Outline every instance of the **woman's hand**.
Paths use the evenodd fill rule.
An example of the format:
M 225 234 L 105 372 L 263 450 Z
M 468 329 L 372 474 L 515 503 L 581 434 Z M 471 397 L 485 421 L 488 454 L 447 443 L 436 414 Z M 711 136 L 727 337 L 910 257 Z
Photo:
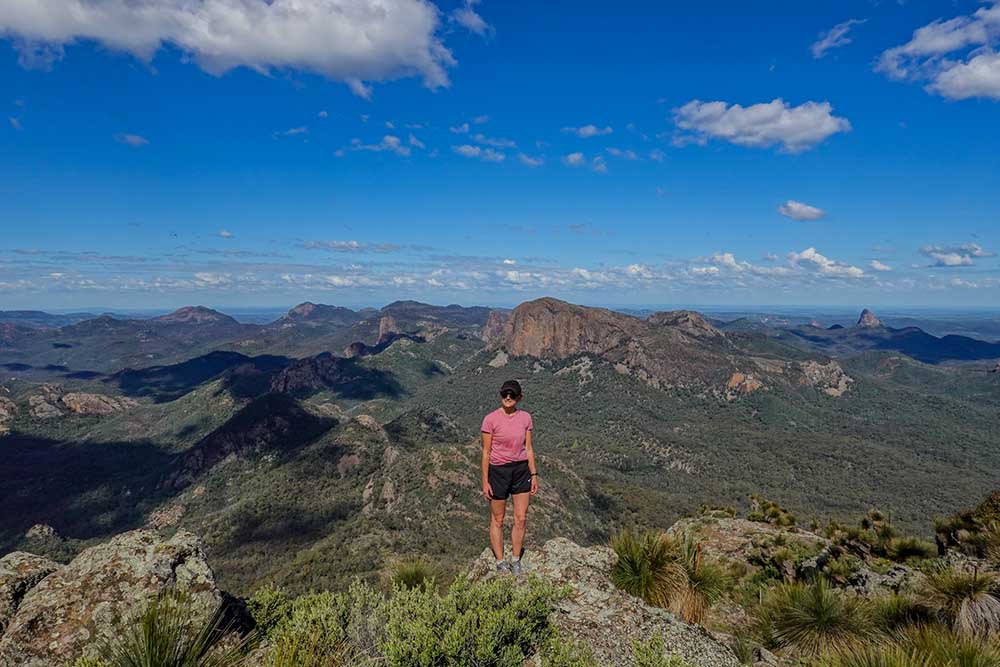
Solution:
M 493 500 L 493 493 L 492 488 L 488 481 L 483 481 L 482 486 L 482 493 L 483 497 L 489 500 Z
M 531 488 L 530 493 L 533 497 L 538 491 L 538 476 L 534 474 L 531 478 Z

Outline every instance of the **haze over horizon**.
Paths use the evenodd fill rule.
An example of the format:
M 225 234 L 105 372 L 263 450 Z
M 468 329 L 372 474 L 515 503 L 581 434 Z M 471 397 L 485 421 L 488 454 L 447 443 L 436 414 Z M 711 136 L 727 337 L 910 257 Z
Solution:
M 186 305 L 270 308 L 306 301 L 355 307 L 412 299 L 438 304 L 505 306 L 546 295 L 585 305 L 699 304 L 705 307 L 988 308 L 1000 302 L 1000 106 L 1000 2 L 828 3 L 792 10 L 778 3 L 666 8 L 645 3 L 525 5 L 484 1 L 364 0 L 349 11 L 335 0 L 105 2 L 48 0 L 42 4 L 14 2 L 0 7 L 0 83 L 6 121 L 0 129 L 0 221 L 0 309 L 170 309 Z

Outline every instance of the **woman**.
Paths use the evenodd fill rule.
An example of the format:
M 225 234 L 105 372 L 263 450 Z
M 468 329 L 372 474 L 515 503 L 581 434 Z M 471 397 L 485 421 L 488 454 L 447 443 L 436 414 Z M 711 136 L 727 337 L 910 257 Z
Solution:
M 498 571 L 520 575 L 529 498 L 538 491 L 538 478 L 532 443 L 532 419 L 529 413 L 516 408 L 522 397 L 521 387 L 515 379 L 504 382 L 500 390 L 501 406 L 486 416 L 482 423 L 482 494 L 491 503 L 490 540 Z M 511 534 L 513 560 L 509 564 L 503 557 L 503 526 L 508 496 L 513 498 L 514 512 L 514 524 Z

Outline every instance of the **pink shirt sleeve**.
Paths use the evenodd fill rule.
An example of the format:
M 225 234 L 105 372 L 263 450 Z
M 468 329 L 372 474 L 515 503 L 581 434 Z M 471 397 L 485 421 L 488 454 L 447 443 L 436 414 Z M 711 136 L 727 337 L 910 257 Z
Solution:
M 526 427 L 526 431 L 531 431 L 533 427 L 533 422 L 532 418 L 530 414 L 527 414 Z
M 492 412 L 484 417 L 481 428 L 481 432 L 493 434 L 494 428 L 492 418 Z

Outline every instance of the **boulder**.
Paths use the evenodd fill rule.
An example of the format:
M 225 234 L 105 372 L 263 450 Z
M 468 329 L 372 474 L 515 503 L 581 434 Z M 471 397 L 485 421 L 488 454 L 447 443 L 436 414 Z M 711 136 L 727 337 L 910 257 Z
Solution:
M 553 621 L 563 635 L 582 641 L 591 647 L 599 665 L 623 665 L 623 656 L 631 655 L 632 640 L 645 641 L 657 632 L 663 636 L 667 655 L 674 654 L 699 667 L 739 667 L 739 662 L 731 650 L 699 626 L 687 624 L 666 610 L 649 606 L 642 601 L 616 588 L 609 578 L 616 555 L 606 546 L 581 547 L 563 537 L 547 541 L 538 551 L 526 551 L 524 561 L 526 573 L 536 575 L 557 586 L 570 586 L 571 594 L 556 603 Z M 473 564 L 469 577 L 478 580 L 499 576 L 495 569 L 495 560 L 488 547 Z
M 116 536 L 109 541 L 83 551 L 68 565 L 48 575 L 26 593 L 0 640 L 0 667 L 61 667 L 113 635 L 117 622 L 140 614 L 154 597 L 165 589 L 174 588 L 189 592 L 194 613 L 208 618 L 217 609 L 223 598 L 208 564 L 199 539 L 183 530 L 168 539 L 151 530 L 136 530 Z
M 59 564 L 49 559 L 24 552 L 13 552 L 0 559 L 0 633 L 2 633 L 13 617 L 25 595 L 44 578 L 60 568 Z

